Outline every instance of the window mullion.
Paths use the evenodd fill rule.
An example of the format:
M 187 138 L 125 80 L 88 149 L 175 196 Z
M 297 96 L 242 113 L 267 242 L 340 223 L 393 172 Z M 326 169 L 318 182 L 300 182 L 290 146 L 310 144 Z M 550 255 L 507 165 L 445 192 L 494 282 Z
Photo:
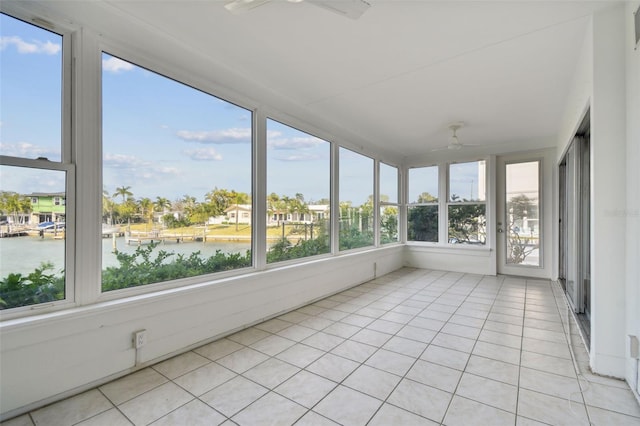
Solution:
M 73 103 L 72 152 L 77 165 L 76 175 L 75 210 L 83 214 L 76 214 L 75 287 L 75 299 L 78 305 L 93 303 L 100 296 L 101 246 L 101 196 L 102 180 L 101 175 L 100 98 L 100 74 L 101 64 L 97 39 L 85 29 L 73 35 L 74 55 L 72 73 Z
M 440 164 L 438 172 L 439 174 L 439 192 L 438 196 L 439 204 L 439 219 L 438 223 L 439 235 L 439 241 L 442 245 L 448 243 L 448 205 L 449 198 L 448 175 L 448 164 Z
M 267 158 L 267 119 L 265 114 L 259 109 L 254 112 L 254 124 L 253 124 L 255 131 L 254 142 L 253 193 L 253 208 L 252 229 L 253 250 L 252 255 L 255 268 L 259 270 L 264 269 L 267 263 L 266 256 L 267 247 L 266 238 L 266 222 L 267 172 L 266 168 Z

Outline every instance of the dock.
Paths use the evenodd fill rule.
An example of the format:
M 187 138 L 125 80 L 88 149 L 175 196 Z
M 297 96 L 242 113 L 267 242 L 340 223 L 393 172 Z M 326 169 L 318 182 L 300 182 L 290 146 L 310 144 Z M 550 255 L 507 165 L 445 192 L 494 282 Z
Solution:
M 7 238 L 23 236 L 27 236 L 30 229 L 25 226 L 0 226 L 0 238 Z
M 139 231 L 131 231 L 125 233 L 125 240 L 128 246 L 132 243 L 139 245 L 156 242 L 163 243 L 163 244 L 168 241 L 172 242 L 181 243 L 187 241 L 202 241 L 203 237 L 206 241 L 206 236 L 202 235 L 178 233 L 172 233 L 161 231 L 151 231 L 147 232 Z

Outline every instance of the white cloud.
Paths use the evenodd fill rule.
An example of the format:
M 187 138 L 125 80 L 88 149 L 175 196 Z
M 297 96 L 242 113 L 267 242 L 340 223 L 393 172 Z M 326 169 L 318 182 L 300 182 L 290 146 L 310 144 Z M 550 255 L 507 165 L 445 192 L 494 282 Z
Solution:
M 0 50 L 3 50 L 9 46 L 14 46 L 19 54 L 42 54 L 53 55 L 58 54 L 61 50 L 61 45 L 50 41 L 49 40 L 45 41 L 34 40 L 30 42 L 25 41 L 18 36 L 2 36 L 0 39 Z
M 102 67 L 104 71 L 115 73 L 118 73 L 122 71 L 129 71 L 134 69 L 134 65 L 130 63 L 115 57 L 110 57 L 110 58 L 102 60 Z
M 151 161 L 146 161 L 134 156 L 119 154 L 115 154 L 105 153 L 103 160 L 104 167 L 119 170 L 118 174 L 129 178 L 158 179 L 164 177 L 174 177 L 182 174 L 180 170 L 174 167 L 161 166 Z
M 218 153 L 215 149 L 211 148 L 203 148 L 199 149 L 194 149 L 182 151 L 193 160 L 198 161 L 220 161 L 223 159 L 222 155 Z
M 207 131 L 196 131 L 182 130 L 177 132 L 177 136 L 184 141 L 190 141 L 202 143 L 221 144 L 250 143 L 251 141 L 251 128 L 230 128 L 230 129 Z
M 45 157 L 51 160 L 58 160 L 60 157 L 60 150 L 56 150 L 49 147 L 40 146 L 25 142 L 9 143 L 0 142 L 0 153 L 4 155 L 16 157 L 29 158 L 34 159 L 40 157 Z
M 321 158 L 321 156 L 317 154 L 305 153 L 301 153 L 303 154 L 292 155 L 281 157 L 276 158 L 277 160 L 282 161 L 289 162 L 308 161 L 312 161 L 317 160 Z
M 129 168 L 136 167 L 144 165 L 145 162 L 135 157 L 122 154 L 115 154 L 105 153 L 103 161 L 105 167 L 118 168 Z
M 304 149 L 313 148 L 324 141 L 312 136 L 302 137 L 282 138 L 276 137 L 276 135 L 270 136 L 268 133 L 267 138 L 267 145 L 271 148 L 277 150 L 287 150 Z

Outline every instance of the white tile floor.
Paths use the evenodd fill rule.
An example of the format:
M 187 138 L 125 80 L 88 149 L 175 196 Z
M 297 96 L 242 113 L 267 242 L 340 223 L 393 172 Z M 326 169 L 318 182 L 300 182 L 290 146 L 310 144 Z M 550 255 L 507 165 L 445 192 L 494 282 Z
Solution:
M 626 383 L 589 374 L 587 355 L 572 324 L 559 286 L 548 281 L 474 275 L 406 268 L 255 326 L 84 393 L 11 420 L 1 425 L 220 425 L 424 425 L 640 425 L 640 407 Z

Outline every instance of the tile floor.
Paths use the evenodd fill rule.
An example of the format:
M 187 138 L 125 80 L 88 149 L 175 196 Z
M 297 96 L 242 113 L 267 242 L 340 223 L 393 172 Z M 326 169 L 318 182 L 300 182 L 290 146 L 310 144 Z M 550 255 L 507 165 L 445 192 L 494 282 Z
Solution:
M 249 425 L 450 425 L 640 425 L 640 407 L 625 382 L 589 374 L 588 359 L 568 313 L 560 288 L 550 281 L 476 275 L 405 268 L 178 356 L 92 390 L 2 423 L 3 426 L 30 425 Z

